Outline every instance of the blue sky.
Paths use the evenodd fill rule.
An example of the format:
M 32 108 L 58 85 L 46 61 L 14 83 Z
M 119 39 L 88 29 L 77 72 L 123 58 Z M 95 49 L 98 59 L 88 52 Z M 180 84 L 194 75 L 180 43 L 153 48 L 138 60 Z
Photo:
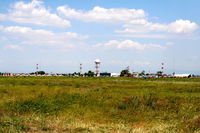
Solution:
M 200 39 L 199 32 L 200 19 L 198 14 L 200 10 L 198 6 L 200 2 L 196 0 L 168 0 L 162 1 L 154 0 L 142 0 L 138 1 L 128 0 L 84 0 L 84 2 L 80 0 L 25 0 L 21 1 L 15 0 L 0 1 L 0 72 L 33 72 L 36 68 L 36 64 L 39 64 L 39 69 L 48 72 L 60 72 L 65 73 L 79 71 L 79 64 L 83 63 L 83 71 L 94 70 L 94 60 L 97 58 L 101 60 L 101 66 L 100 70 L 103 72 L 119 72 L 128 66 L 133 71 L 141 72 L 143 69 L 147 72 L 155 73 L 160 70 L 162 61 L 165 63 L 164 72 L 169 74 L 174 72 L 179 73 L 187 73 L 200 74 L 200 55 L 199 51 L 200 47 L 199 43 Z

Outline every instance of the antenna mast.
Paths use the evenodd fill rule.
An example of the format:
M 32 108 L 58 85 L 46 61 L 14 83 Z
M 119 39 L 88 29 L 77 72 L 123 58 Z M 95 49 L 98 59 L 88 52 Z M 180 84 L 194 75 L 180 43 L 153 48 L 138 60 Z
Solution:
M 39 65 L 40 64 L 36 64 L 36 77 L 38 75 Z
M 82 62 L 80 65 L 80 75 L 82 75 Z
M 163 76 L 164 73 L 164 63 L 161 63 L 161 70 Z

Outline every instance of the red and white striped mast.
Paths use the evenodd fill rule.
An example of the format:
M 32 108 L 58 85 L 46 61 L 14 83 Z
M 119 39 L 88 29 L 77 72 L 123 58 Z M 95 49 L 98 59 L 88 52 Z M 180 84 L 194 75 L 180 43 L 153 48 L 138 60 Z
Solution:
M 100 61 L 101 60 L 97 59 L 95 61 L 96 74 L 97 77 L 101 76 L 100 75 Z
M 82 75 L 82 62 L 80 65 L 80 75 Z

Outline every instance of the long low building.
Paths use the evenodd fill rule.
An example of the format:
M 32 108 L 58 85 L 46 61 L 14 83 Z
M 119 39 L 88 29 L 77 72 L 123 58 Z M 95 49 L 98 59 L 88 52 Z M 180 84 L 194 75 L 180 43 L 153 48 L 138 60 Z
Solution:
M 119 77 L 120 75 L 120 73 L 111 73 L 111 77 Z
M 120 75 L 120 73 L 111 73 L 103 72 L 105 73 L 100 73 L 100 77 L 119 77 Z
M 193 75 L 189 74 L 175 74 L 174 77 L 181 78 L 189 78 Z

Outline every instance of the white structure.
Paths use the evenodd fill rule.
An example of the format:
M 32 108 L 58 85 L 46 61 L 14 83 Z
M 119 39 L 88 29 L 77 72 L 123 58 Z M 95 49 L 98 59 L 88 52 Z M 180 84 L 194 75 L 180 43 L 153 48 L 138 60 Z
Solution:
M 80 64 L 80 76 L 82 73 L 82 64 Z
M 98 78 L 100 75 L 100 61 L 101 63 L 100 59 L 96 59 L 95 62 L 96 75 Z
M 164 63 L 161 63 L 161 70 L 163 76 L 164 73 Z
M 187 78 L 191 77 L 191 74 L 174 74 L 174 77 L 181 78 Z
M 119 77 L 120 75 L 120 73 L 111 73 L 111 77 Z

